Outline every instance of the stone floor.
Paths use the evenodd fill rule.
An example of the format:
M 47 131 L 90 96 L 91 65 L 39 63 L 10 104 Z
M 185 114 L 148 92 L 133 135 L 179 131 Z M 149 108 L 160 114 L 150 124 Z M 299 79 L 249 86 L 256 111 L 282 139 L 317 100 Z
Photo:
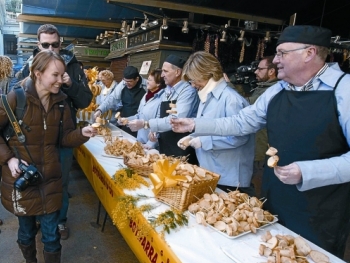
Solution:
M 104 231 L 105 232 L 101 232 L 101 226 L 96 224 L 98 205 L 98 200 L 93 189 L 77 163 L 74 163 L 71 172 L 71 180 L 69 190 L 71 195 L 67 226 L 71 229 L 69 239 L 61 241 L 62 247 L 62 263 L 135 263 L 139 262 L 131 250 L 109 218 L 107 220 Z M 22 256 L 16 242 L 17 236 L 18 222 L 15 216 L 6 211 L 0 203 L 0 218 L 5 222 L 0 227 L 0 263 L 24 263 L 25 261 Z M 38 259 L 38 263 L 44 263 L 42 253 L 43 246 L 40 240 L 40 231 L 37 237 Z M 104 210 L 103 210 L 100 217 L 100 224 L 103 222 Z

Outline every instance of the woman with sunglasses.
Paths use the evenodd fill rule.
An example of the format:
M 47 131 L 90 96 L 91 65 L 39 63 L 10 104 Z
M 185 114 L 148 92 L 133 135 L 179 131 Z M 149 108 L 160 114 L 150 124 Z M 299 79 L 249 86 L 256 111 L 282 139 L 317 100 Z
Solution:
M 22 121 L 22 131 L 25 137 L 25 144 L 20 142 L 15 134 L 7 141 L 0 135 L 0 163 L 3 167 L 3 175 L 1 189 L 1 200 L 4 208 L 17 216 L 19 223 L 18 237 L 17 242 L 27 262 L 37 262 L 36 253 L 36 237 L 38 230 L 36 226 L 36 220 L 40 221 L 42 235 L 41 239 L 44 244 L 44 258 L 46 263 L 59 263 L 61 256 L 60 234 L 57 226 L 62 202 L 62 178 L 59 151 L 60 147 L 76 147 L 86 142 L 91 137 L 97 135 L 97 129 L 90 126 L 75 129 L 69 107 L 65 100 L 66 96 L 61 90 L 65 68 L 65 63 L 61 56 L 51 50 L 45 50 L 38 53 L 35 57 L 31 66 L 30 76 L 24 79 L 21 84 L 24 90 L 26 101 L 26 105 Z M 0 129 L 2 130 L 10 124 L 3 104 L 0 103 Z M 16 106 L 16 91 L 11 91 L 6 97 L 13 112 Z M 36 168 L 36 172 L 31 175 L 23 171 L 23 167 L 29 165 Z M 30 180 L 34 175 L 38 175 L 38 181 Z M 25 186 L 22 182 L 26 180 L 33 183 Z
M 166 86 L 163 77 L 161 77 L 162 71 L 161 69 L 152 70 L 148 77 L 147 82 L 147 93 L 143 97 L 140 102 L 137 114 L 128 118 L 128 125 L 131 130 L 138 130 L 137 135 L 137 140 L 140 141 L 145 149 L 152 149 L 157 147 L 157 142 L 153 142 L 148 139 L 148 135 L 150 131 L 148 121 L 156 117 L 157 115 L 157 111 L 161 102 L 161 96 L 163 93 Z

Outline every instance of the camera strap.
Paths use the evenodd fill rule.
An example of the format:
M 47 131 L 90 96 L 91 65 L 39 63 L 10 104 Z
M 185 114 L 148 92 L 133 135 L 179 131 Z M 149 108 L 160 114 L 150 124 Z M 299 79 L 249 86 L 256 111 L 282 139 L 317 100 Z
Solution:
M 33 158 L 32 157 L 26 145 L 25 135 L 24 135 L 16 118 L 8 102 L 7 97 L 6 95 L 1 95 L 1 99 L 5 110 L 11 124 L 17 137 L 19 142 L 23 144 L 33 164 L 34 164 Z

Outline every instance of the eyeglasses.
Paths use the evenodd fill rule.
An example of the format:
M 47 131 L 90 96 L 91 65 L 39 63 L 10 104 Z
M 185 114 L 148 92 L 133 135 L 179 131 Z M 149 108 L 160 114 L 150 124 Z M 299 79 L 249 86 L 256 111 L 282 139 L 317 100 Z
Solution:
M 255 70 L 262 71 L 260 70 L 269 69 L 267 67 L 263 68 L 257 67 L 257 69 Z
M 41 46 L 45 49 L 47 49 L 51 46 L 50 45 L 54 48 L 58 48 L 60 46 L 60 42 L 55 42 L 51 43 L 43 42 L 42 44 L 41 42 Z
M 129 83 L 128 84 L 135 82 L 133 81 L 137 81 L 134 79 L 123 79 L 125 83 Z
M 283 57 L 283 55 L 287 54 L 287 53 L 299 50 L 307 49 L 308 48 L 312 46 L 304 46 L 306 47 L 296 48 L 298 49 L 286 50 L 283 51 L 281 50 L 276 53 L 275 52 L 275 56 L 277 56 L 279 58 Z

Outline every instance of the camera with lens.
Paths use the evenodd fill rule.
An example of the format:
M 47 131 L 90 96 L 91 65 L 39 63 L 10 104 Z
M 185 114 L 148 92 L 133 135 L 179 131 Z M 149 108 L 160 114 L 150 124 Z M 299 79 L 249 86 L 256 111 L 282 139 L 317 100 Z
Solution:
M 243 65 L 239 67 L 236 69 L 236 73 L 230 77 L 231 82 L 236 86 L 237 84 L 242 86 L 243 90 L 247 93 L 249 93 L 252 89 L 256 88 L 256 86 L 257 82 L 255 72 L 258 66 L 259 62 L 260 61 L 254 61 L 249 65 Z
M 22 172 L 20 176 L 14 183 L 14 187 L 19 191 L 24 191 L 29 185 L 33 185 L 37 184 L 39 180 L 42 176 L 35 166 L 31 165 L 28 166 L 23 163 L 19 163 L 19 167 Z

